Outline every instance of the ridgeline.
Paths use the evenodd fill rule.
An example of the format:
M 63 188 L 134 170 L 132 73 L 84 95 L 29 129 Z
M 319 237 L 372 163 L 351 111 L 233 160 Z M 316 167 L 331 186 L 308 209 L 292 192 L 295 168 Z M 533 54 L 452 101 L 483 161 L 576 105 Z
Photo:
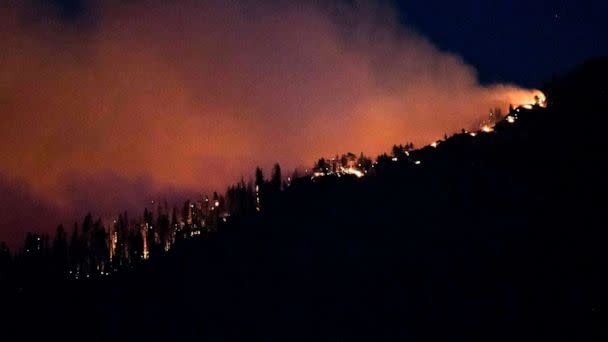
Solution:
M 608 59 L 597 59 L 560 78 L 552 80 L 543 89 L 549 101 L 547 108 L 518 109 L 516 120 L 501 120 L 492 132 L 458 133 L 435 145 L 412 151 L 404 158 L 379 158 L 373 172 L 364 177 L 346 176 L 301 177 L 292 180 L 289 186 L 266 200 L 260 213 L 234 218 L 215 234 L 187 241 L 167 255 L 105 281 L 44 283 L 8 293 L 2 326 L 14 328 L 25 339 L 58 337 L 89 340 L 329 340 L 333 341 L 372 340 L 424 341 L 429 340 L 482 340 L 486 341 L 547 340 L 593 341 L 607 339 L 608 235 L 603 202 L 607 189 L 605 124 L 608 111 Z

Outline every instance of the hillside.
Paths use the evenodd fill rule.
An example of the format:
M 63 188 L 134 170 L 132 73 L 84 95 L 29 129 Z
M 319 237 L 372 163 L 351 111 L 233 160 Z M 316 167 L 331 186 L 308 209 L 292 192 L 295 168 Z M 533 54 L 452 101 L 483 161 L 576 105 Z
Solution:
M 603 198 L 607 189 L 604 130 L 608 105 L 608 58 L 591 61 L 563 78 L 553 80 L 544 88 L 550 102 L 547 108 L 520 109 L 514 122 L 502 121 L 490 132 L 457 134 L 438 144 L 411 152 L 408 158 L 379 160 L 373 173 L 365 177 L 303 177 L 295 180 L 257 215 L 232 223 L 212 236 L 189 241 L 166 257 L 155 261 L 108 281 L 56 283 L 18 293 L 10 299 L 16 322 L 4 321 L 7 326 L 18 327 L 23 337 L 68 335 L 83 339 L 188 340 L 392 340 L 600 340 L 607 337 L 607 251 Z

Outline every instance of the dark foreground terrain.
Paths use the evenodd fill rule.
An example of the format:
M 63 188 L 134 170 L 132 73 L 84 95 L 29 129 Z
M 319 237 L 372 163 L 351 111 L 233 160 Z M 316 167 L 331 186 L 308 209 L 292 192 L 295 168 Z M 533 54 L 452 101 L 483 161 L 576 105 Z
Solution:
M 108 280 L 58 282 L 44 280 L 2 292 L 0 334 L 21 340 L 60 341 L 64 340 L 167 341 L 193 340 L 346 341 L 354 340 L 445 341 L 463 340 L 506 341 L 535 340 L 608 341 L 606 194 L 607 186 L 605 130 L 608 112 L 608 60 L 591 61 L 574 72 L 547 85 L 549 107 L 520 112 L 516 123 L 500 122 L 493 133 L 457 134 L 435 148 L 430 147 L 417 151 L 407 160 L 379 162 L 375 175 L 359 179 L 347 177 L 296 180 L 258 216 L 234 221 L 218 233 L 186 242 L 168 255 Z M 418 166 L 409 160 L 421 160 Z

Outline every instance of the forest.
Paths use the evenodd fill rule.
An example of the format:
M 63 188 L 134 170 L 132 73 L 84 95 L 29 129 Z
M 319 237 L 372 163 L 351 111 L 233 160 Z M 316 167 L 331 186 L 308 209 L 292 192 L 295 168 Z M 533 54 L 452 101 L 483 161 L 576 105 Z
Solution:
M 374 158 L 351 152 L 319 159 L 310 168 L 285 175 L 278 163 L 267 175 L 258 167 L 251 181 L 240 180 L 221 194 L 204 195 L 177 208 L 164 203 L 142 209 L 143 215 L 121 212 L 114 222 L 103 222 L 90 214 L 70 227 L 58 226 L 54 236 L 29 233 L 19 251 L 9 251 L 5 244 L 0 245 L 0 286 L 4 316 L 0 325 L 26 339 L 145 340 L 167 340 L 177 336 L 186 340 L 493 340 L 602 340 L 607 338 L 607 259 L 604 197 L 607 192 L 605 123 L 608 106 L 608 58 L 591 60 L 566 75 L 550 80 L 542 89 L 548 100 L 546 106 L 514 107 L 504 114 L 492 111 L 492 129 L 465 130 L 419 148 L 407 141 L 397 142 L 387 153 Z

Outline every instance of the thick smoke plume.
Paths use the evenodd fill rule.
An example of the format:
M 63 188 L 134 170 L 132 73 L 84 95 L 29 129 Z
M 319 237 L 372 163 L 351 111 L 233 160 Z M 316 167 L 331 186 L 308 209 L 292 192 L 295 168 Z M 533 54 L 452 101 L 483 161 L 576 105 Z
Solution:
M 286 169 L 311 164 L 316 157 L 351 151 L 374 155 L 388 150 L 391 144 L 411 141 L 420 146 L 473 124 L 492 108 L 533 101 L 534 92 L 507 85 L 483 86 L 478 83 L 475 70 L 453 54 L 442 52 L 423 37 L 402 27 L 389 9 L 359 3 L 325 5 L 311 4 L 287 5 L 280 3 L 261 5 L 255 1 L 117 1 L 91 2 L 73 16 L 57 15 L 56 8 L 22 4 L 26 1 L 0 4 L 0 143 L 1 239 L 20 239 L 24 230 L 52 230 L 59 220 L 73 220 L 89 210 L 105 216 L 124 208 L 142 208 L 150 199 L 167 194 L 185 195 L 218 188 L 250 174 L 255 165 L 269 166 L 278 160 Z M 41 211 L 45 220 L 31 218 Z

